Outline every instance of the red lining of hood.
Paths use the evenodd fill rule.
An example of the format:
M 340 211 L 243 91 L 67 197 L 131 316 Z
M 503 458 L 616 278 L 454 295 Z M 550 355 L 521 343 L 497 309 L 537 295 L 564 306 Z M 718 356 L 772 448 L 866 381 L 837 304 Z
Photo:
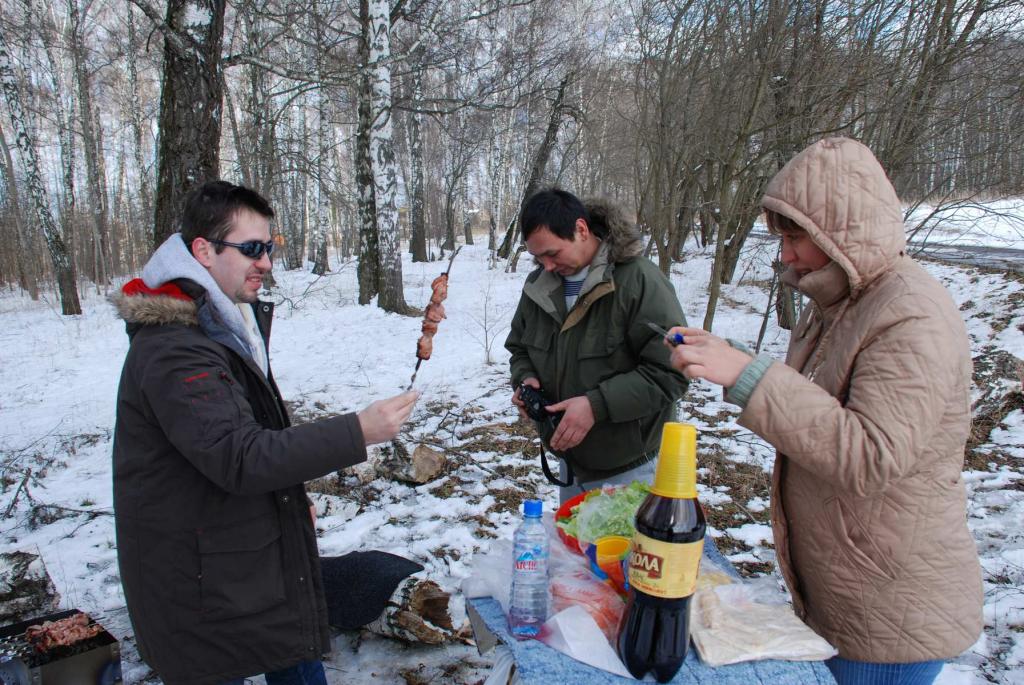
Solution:
M 135 296 L 139 295 L 154 296 L 166 296 L 185 301 L 190 302 L 194 300 L 186 294 L 177 285 L 172 282 L 165 283 L 159 287 L 155 289 L 148 287 L 141 278 L 136 278 L 124 284 L 122 288 L 122 293 L 127 296 Z

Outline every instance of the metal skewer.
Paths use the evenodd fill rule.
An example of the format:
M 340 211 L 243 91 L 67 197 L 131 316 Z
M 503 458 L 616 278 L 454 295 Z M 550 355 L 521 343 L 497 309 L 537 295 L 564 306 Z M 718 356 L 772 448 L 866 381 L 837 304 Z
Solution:
M 415 381 L 418 371 L 423 360 L 418 358 L 409 384 L 405 391 L 411 390 Z
M 411 390 L 415 381 L 419 368 L 424 360 L 422 358 L 418 358 L 409 384 L 405 391 Z M 455 258 L 460 250 L 462 246 L 455 249 L 450 258 L 447 269 L 440 275 L 444 276 L 449 275 Z

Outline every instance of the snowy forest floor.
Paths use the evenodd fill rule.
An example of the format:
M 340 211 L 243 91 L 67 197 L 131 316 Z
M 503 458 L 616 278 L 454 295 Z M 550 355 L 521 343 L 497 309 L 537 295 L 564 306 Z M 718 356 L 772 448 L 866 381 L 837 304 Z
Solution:
M 458 256 L 452 270 L 446 319 L 434 340 L 434 356 L 422 366 L 415 385 L 423 394 L 402 439 L 409 444 L 421 442 L 444 451 L 449 461 L 441 478 L 417 487 L 382 478 L 364 484 L 346 471 L 309 484 L 317 504 L 321 553 L 325 556 L 376 548 L 415 559 L 455 597 L 454 614 L 463 617 L 460 582 L 471 573 L 474 555 L 487 550 L 492 540 L 511 537 L 522 498 L 539 496 L 551 510 L 558 496 L 541 474 L 531 427 L 520 422 L 509 401 L 507 357 L 502 344 L 529 265 L 527 255 L 516 274 L 488 268 L 486 248 L 468 245 Z M 62 318 L 53 300 L 33 302 L 17 292 L 0 293 L 0 389 L 0 499 L 2 551 L 23 550 L 41 555 L 62 597 L 62 608 L 78 608 L 96 615 L 123 643 L 125 683 L 159 683 L 134 650 L 117 571 L 110 474 L 110 454 L 116 387 L 128 339 L 104 296 L 93 286 L 83 290 L 83 316 Z M 975 426 L 964 467 L 969 499 L 969 524 L 977 542 L 985 577 L 985 632 L 972 649 L 944 669 L 938 683 L 1024 683 L 1024 408 L 1019 361 L 1024 355 L 1024 279 L 1011 273 L 926 262 L 924 266 L 949 288 L 968 325 L 975 357 Z M 354 262 L 333 262 L 330 274 L 318 278 L 305 271 L 275 271 L 277 284 L 265 297 L 278 303 L 271 349 L 273 371 L 297 421 L 303 421 L 359 409 L 369 402 L 402 391 L 412 372 L 419 321 L 358 304 Z M 760 439 L 735 424 L 737 412 L 713 386 L 695 382 L 682 403 L 681 418 L 699 425 L 699 491 L 718 546 L 744 574 L 766 574 L 775 569 L 767 504 L 773 451 Z M 409 645 L 357 631 L 337 633 L 327 671 L 331 683 L 480 683 L 487 676 L 491 655 L 479 656 L 474 647 L 457 643 L 442 647 Z M 764 314 L 774 243 L 757 240 L 746 249 L 734 284 L 724 286 L 713 331 L 753 345 Z M 692 326 L 704 320 L 711 253 L 693 247 L 671 275 Z M 429 296 L 429 284 L 448 262 L 404 263 L 407 303 L 423 307 Z M 763 349 L 782 359 L 789 336 L 770 317 Z

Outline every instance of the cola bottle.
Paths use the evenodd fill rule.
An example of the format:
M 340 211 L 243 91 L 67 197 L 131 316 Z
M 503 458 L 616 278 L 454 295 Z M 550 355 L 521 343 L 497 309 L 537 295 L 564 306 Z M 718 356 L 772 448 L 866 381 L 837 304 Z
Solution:
M 690 601 L 695 591 L 706 525 L 704 514 L 696 496 L 696 428 L 690 424 L 665 423 L 663 430 L 654 484 L 650 493 L 638 509 L 635 520 L 635 532 L 629 558 L 629 593 L 617 640 L 617 652 L 630 673 L 639 680 L 650 670 L 659 682 L 669 682 L 677 672 L 685 659 L 689 642 Z

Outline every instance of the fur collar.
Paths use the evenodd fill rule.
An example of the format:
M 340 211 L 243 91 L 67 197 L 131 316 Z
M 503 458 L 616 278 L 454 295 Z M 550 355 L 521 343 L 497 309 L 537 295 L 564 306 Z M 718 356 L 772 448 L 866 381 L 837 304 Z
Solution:
M 119 291 L 110 296 L 110 300 L 116 309 L 119 316 L 128 324 L 145 325 L 159 325 L 178 324 L 188 326 L 198 326 L 197 303 L 171 282 L 157 289 L 148 288 L 140 278 L 130 281 Z
M 606 228 L 606 236 L 603 240 L 609 247 L 607 262 L 612 263 L 618 263 L 638 257 L 642 252 L 642 244 L 641 235 L 635 223 L 629 220 L 622 208 L 607 198 L 596 197 L 584 199 L 584 204 L 590 217 L 591 224 Z

